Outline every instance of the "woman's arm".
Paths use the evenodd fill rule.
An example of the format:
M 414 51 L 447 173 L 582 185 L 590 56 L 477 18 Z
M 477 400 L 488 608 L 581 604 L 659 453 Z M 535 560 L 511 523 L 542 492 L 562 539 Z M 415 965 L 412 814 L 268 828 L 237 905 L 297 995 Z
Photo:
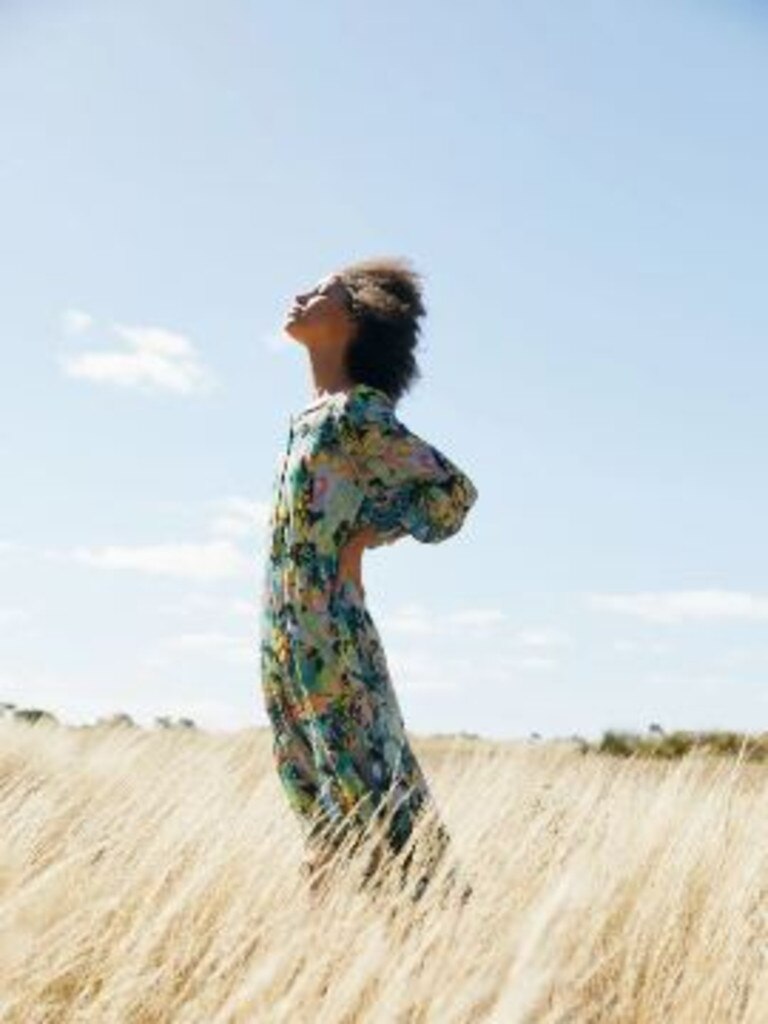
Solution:
M 464 472 L 443 453 L 411 431 L 400 421 L 391 405 L 385 401 L 359 396 L 344 407 L 339 423 L 342 447 L 352 466 L 354 477 L 363 495 L 358 515 L 359 523 L 371 526 L 375 532 L 374 542 L 365 545 L 371 547 L 394 542 L 407 534 L 424 543 L 438 543 L 457 533 L 478 496 L 475 485 Z

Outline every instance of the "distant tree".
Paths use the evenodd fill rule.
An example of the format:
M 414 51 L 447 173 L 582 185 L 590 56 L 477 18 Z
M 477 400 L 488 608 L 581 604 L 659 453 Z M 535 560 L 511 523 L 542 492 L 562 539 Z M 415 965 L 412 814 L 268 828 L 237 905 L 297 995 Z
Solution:
M 664 735 L 665 731 L 659 723 L 653 722 L 648 725 L 648 733 L 654 733 L 660 735 Z
M 47 722 L 51 724 L 59 724 L 55 715 L 43 709 L 29 708 L 16 709 L 13 713 L 13 717 L 18 720 L 24 721 L 30 724 L 36 724 L 40 722 Z
M 586 738 L 578 734 L 571 734 L 569 738 L 571 742 L 572 742 L 578 746 L 581 753 L 589 751 L 590 745 Z
M 617 730 L 605 730 L 597 748 L 599 752 L 611 754 L 617 756 L 630 756 L 636 744 L 636 738 L 633 734 L 624 732 Z
M 529 739 L 534 740 L 539 740 L 542 738 L 540 733 L 536 731 L 532 731 L 529 736 Z
M 155 718 L 155 724 L 158 728 L 167 729 L 179 728 L 186 729 L 197 729 L 195 722 L 191 719 L 186 717 L 181 717 L 175 720 L 170 716 L 159 716 Z
M 116 713 L 109 716 L 98 719 L 96 724 L 100 726 L 111 727 L 126 727 L 135 728 L 136 724 L 132 717 L 126 713 Z

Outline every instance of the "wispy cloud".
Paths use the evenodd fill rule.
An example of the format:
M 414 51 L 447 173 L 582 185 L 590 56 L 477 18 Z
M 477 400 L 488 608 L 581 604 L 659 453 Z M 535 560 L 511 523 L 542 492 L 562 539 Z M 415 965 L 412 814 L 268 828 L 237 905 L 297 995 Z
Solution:
M 101 568 L 134 570 L 145 573 L 199 580 L 210 580 L 248 575 L 253 572 L 252 560 L 248 558 L 229 540 L 213 540 L 205 543 L 163 543 L 147 545 L 108 545 L 93 547 L 77 547 L 64 556 Z
M 658 687 L 663 690 L 680 689 L 686 686 L 692 692 L 701 693 L 705 692 L 714 693 L 727 690 L 733 691 L 734 685 L 734 679 L 723 674 L 695 671 L 688 672 L 684 670 L 666 669 L 657 669 L 643 673 L 640 678 L 640 686 L 645 687 Z
M 94 321 L 93 317 L 89 314 L 80 310 L 72 309 L 68 309 L 63 312 L 61 316 L 61 322 L 63 330 L 70 335 L 78 335 L 84 333 L 93 325 Z
M 479 627 L 481 628 L 494 627 L 507 621 L 508 617 L 506 613 L 496 608 L 467 608 L 447 613 L 444 619 L 446 625 L 453 624 L 457 626 Z
M 148 544 L 119 543 L 98 545 L 80 545 L 66 549 L 40 549 L 40 555 L 53 560 L 73 560 L 103 569 L 130 570 L 155 575 L 173 576 L 188 580 L 207 581 L 225 578 L 248 576 L 259 580 L 264 550 L 254 550 L 258 538 L 263 539 L 269 508 L 267 503 L 240 496 L 229 496 L 208 501 L 206 510 L 208 539 L 200 541 L 166 541 Z M 254 603 L 222 600 L 204 594 L 181 595 L 176 603 L 164 606 L 164 610 L 189 615 L 197 611 L 208 612 L 214 607 L 222 612 L 240 615 L 253 613 Z M 242 542 L 253 539 L 253 544 Z
M 624 613 L 661 623 L 677 622 L 688 619 L 697 620 L 723 620 L 727 619 L 758 620 L 768 620 L 768 596 L 754 593 L 713 589 L 702 590 L 650 591 L 625 594 L 585 594 L 588 603 L 595 608 Z
M 559 667 L 562 662 L 551 653 L 542 651 L 532 651 L 510 652 L 505 651 L 496 653 L 482 665 L 482 675 L 495 682 L 506 685 L 514 681 L 518 673 L 522 671 L 550 671 Z
M 211 616 L 221 615 L 226 617 L 233 616 L 255 618 L 261 613 L 260 602 L 254 597 L 250 599 L 244 598 L 222 597 L 216 594 L 192 592 L 183 593 L 177 600 L 159 605 L 157 611 L 161 613 L 188 619 L 197 615 L 206 616 L 209 621 Z
M 387 663 L 397 692 L 460 692 L 472 677 L 473 666 L 468 659 L 442 657 L 434 652 L 407 650 L 403 650 L 393 647 L 387 651 Z
M 258 656 L 257 646 L 252 637 L 210 630 L 206 631 L 189 632 L 166 638 L 161 644 L 166 650 L 181 653 L 203 654 L 237 664 L 250 664 L 255 662 Z
M 629 639 L 618 638 L 611 641 L 610 645 L 613 650 L 620 653 L 642 654 L 647 653 L 657 654 L 666 653 L 671 650 L 673 645 L 666 641 L 640 641 Z
M 512 635 L 512 641 L 525 647 L 544 648 L 569 644 L 571 640 L 564 631 L 553 627 L 543 626 L 536 628 L 522 628 L 515 631 Z
M 234 538 L 247 537 L 264 529 L 268 521 L 271 505 L 266 501 L 254 500 L 239 496 L 228 496 L 211 501 L 212 516 L 209 528 L 214 534 Z
M 64 353 L 59 356 L 59 363 L 65 374 L 74 378 L 85 379 L 97 384 L 106 384 L 152 392 L 161 391 L 187 395 L 208 391 L 218 383 L 210 370 L 203 365 L 187 335 L 154 326 L 131 326 L 113 323 L 108 330 L 123 343 L 123 347 L 106 351 L 97 349 L 76 353 Z M 87 313 L 70 309 L 62 317 L 64 329 L 69 333 L 81 334 L 94 323 Z
M 423 606 L 413 603 L 402 605 L 392 612 L 381 615 L 381 619 L 388 629 L 399 632 L 414 634 L 429 634 L 439 630 L 439 623 L 436 617 Z
M 747 668 L 753 667 L 760 669 L 765 669 L 768 665 L 768 646 L 756 647 L 738 647 L 727 650 L 717 659 L 719 663 L 731 666 L 743 666 Z
M 487 625 L 489 621 L 494 624 L 498 621 L 495 612 L 488 618 L 488 613 L 477 609 L 465 609 L 443 614 L 437 613 L 419 603 L 407 603 L 382 616 L 382 620 L 388 629 L 402 633 L 423 635 L 441 633 L 447 630 L 455 630 L 457 625 Z
M 522 656 L 515 662 L 515 666 L 523 669 L 542 670 L 547 671 L 556 668 L 559 664 L 559 660 L 547 655 L 530 654 Z
M 404 634 L 425 635 L 431 634 L 456 635 L 458 630 L 469 629 L 480 632 L 496 631 L 515 646 L 540 649 L 569 644 L 571 640 L 564 631 L 550 626 L 511 628 L 512 616 L 501 609 L 492 607 L 486 608 L 471 607 L 440 613 L 435 612 L 418 603 L 400 605 L 396 610 L 381 617 L 382 621 L 388 630 Z
M 31 618 L 29 610 L 20 606 L 12 606 L 0 606 L 0 629 L 10 626 L 14 626 L 20 623 L 28 622 Z

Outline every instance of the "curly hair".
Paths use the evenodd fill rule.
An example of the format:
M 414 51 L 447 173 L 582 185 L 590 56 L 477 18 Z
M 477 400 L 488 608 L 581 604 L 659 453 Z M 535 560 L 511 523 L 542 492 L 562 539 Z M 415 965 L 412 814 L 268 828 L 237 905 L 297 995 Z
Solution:
M 422 275 L 413 269 L 408 260 L 398 257 L 383 257 L 359 261 L 341 268 L 338 273 L 346 288 L 349 298 L 349 310 L 358 327 L 346 350 L 346 369 L 354 383 L 365 383 L 384 391 L 395 404 L 421 375 L 414 352 L 418 344 L 421 326 L 418 320 L 426 314 L 421 287 Z

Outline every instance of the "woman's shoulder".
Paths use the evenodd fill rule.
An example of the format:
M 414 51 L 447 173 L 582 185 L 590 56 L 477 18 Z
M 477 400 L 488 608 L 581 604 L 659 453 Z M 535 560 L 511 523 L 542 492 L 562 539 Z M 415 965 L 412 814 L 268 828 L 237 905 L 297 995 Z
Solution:
M 342 395 L 337 406 L 337 413 L 340 420 L 352 426 L 362 426 L 368 423 L 385 423 L 393 421 L 396 417 L 395 412 L 395 402 L 388 393 L 370 384 L 358 382 Z

